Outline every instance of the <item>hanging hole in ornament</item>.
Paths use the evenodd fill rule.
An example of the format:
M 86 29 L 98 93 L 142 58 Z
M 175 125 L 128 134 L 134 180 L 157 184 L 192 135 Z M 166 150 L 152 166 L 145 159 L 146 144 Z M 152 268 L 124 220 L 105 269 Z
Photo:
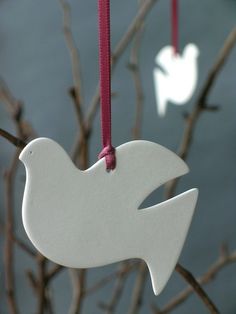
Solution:
M 109 174 L 113 173 L 115 169 L 107 169 L 106 167 L 106 172 Z
M 31 151 L 30 149 L 29 154 L 32 155 L 33 153 L 32 149 Z

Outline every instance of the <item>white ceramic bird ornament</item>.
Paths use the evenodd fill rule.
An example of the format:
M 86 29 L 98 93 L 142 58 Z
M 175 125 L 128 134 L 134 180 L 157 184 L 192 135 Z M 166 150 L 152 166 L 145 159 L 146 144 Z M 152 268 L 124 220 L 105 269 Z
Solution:
M 146 141 L 134 141 L 126 143 L 116 148 L 116 154 L 117 164 L 115 170 L 107 172 L 105 158 L 100 159 L 90 168 L 84 171 L 77 169 L 61 146 L 49 138 L 38 138 L 29 143 L 22 151 L 19 158 L 24 163 L 26 170 L 26 183 L 23 201 L 23 223 L 28 236 L 36 248 L 45 256 L 56 263 L 73 268 L 86 268 L 104 265 L 133 258 L 143 259 L 147 264 L 150 272 L 154 293 L 159 295 L 168 280 L 176 264 L 183 246 L 191 221 L 198 195 L 197 189 L 192 189 L 162 203 L 138 210 L 140 205 L 151 192 L 171 179 L 184 175 L 188 172 L 188 167 L 176 154 L 157 144 Z
M 166 113 L 168 102 L 178 105 L 182 105 L 190 100 L 196 88 L 198 77 L 198 61 L 199 51 L 198 47 L 194 44 L 190 43 L 184 49 L 184 50 L 181 56 L 179 53 L 174 53 L 173 46 L 167 46 L 162 49 L 157 55 L 155 59 L 157 66 L 153 71 L 154 79 L 154 83 L 156 99 L 158 114 L 162 117 L 164 117 Z

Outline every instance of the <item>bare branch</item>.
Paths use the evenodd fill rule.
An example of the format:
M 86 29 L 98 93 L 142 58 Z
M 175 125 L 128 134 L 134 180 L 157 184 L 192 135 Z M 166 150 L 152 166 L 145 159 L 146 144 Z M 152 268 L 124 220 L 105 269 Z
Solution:
M 59 274 L 59 273 L 65 269 L 65 267 L 57 264 L 55 264 L 55 266 L 50 270 L 48 272 L 46 276 L 46 278 L 47 282 L 48 282 L 53 279 L 54 279 L 55 276 Z
M 142 118 L 142 114 L 144 95 L 141 76 L 139 66 L 139 52 L 141 45 L 142 34 L 143 30 L 143 26 L 141 26 L 139 30 L 136 34 L 134 38 L 134 42 L 131 50 L 130 61 L 130 62 L 128 66 L 132 74 L 133 78 L 136 95 L 136 104 L 135 117 L 135 121 L 134 126 L 132 131 L 134 140 L 135 139 L 140 139 L 141 133 Z
M 38 305 L 37 314 L 43 314 L 47 304 L 46 291 L 46 266 L 47 262 L 46 258 L 39 253 L 38 254 L 37 258 L 38 266 L 38 277 L 36 282 L 37 282 L 38 301 Z
M 128 312 L 130 314 L 134 314 L 138 313 L 140 308 L 142 304 L 143 293 L 147 277 L 148 271 L 146 264 L 142 261 L 140 263 L 137 275 L 136 280 L 132 294 L 131 301 Z
M 20 101 L 14 98 L 14 97 L 6 84 L 3 80 L 0 80 L 0 102 L 4 103 L 5 106 L 11 117 L 16 129 L 17 135 L 19 139 L 19 145 L 23 147 L 24 143 L 24 141 L 35 136 L 35 133 L 32 127 L 28 122 L 23 119 L 23 103 Z M 11 141 L 11 134 L 8 139 L 6 133 L 5 136 L 7 139 Z M 12 139 L 13 141 L 14 143 L 14 139 Z M 17 139 L 16 142 L 17 144 Z
M 119 59 L 132 40 L 136 33 L 142 28 L 143 24 L 144 21 L 151 10 L 158 0 L 146 0 L 143 4 L 139 9 L 137 14 L 133 20 L 130 24 L 127 31 L 126 31 L 121 39 L 116 46 L 113 52 L 112 57 L 112 73 Z M 89 108 L 86 121 L 87 128 L 89 129 L 96 114 L 98 107 L 100 98 L 99 85 L 98 85 L 94 96 L 89 107 Z
M 13 235 L 12 234 L 13 238 L 13 239 L 16 245 L 20 248 L 26 253 L 32 257 L 35 257 L 36 253 L 23 241 L 14 234 Z M 0 232 L 4 234 L 6 231 L 6 227 L 5 229 L 3 224 L 0 224 Z
M 77 270 L 75 269 L 70 269 L 69 272 L 71 277 L 71 281 L 73 286 L 73 295 L 71 304 L 69 312 L 69 314 L 80 314 L 82 310 L 82 307 L 85 294 L 86 284 L 86 270 L 84 269 Z
M 68 49 L 70 54 L 71 62 L 71 68 L 73 77 L 74 85 L 74 93 L 75 97 L 74 98 L 76 106 L 77 114 L 79 121 L 80 124 L 84 123 L 83 122 L 83 115 L 81 106 L 82 104 L 81 80 L 80 69 L 80 60 L 78 51 L 71 29 L 71 11 L 69 3 L 65 0 L 59 0 L 59 2 L 61 6 L 63 14 L 63 27 L 64 35 Z
M 114 272 L 106 276 L 100 280 L 90 287 L 85 291 L 85 295 L 87 296 L 97 291 L 102 288 L 107 284 L 113 280 L 121 275 L 124 271 L 123 269 L 119 269 Z M 127 275 L 132 271 L 138 266 L 138 263 L 134 262 L 128 264 L 125 271 L 127 274 Z
M 217 261 L 207 270 L 205 274 L 197 279 L 198 283 L 202 285 L 208 284 L 210 282 L 216 277 L 218 273 L 224 269 L 227 266 L 233 263 L 236 263 L 236 251 L 235 251 L 230 254 L 221 254 Z M 190 286 L 181 291 L 178 295 L 177 295 L 167 304 L 161 309 L 163 310 L 154 310 L 153 312 L 157 314 L 165 314 L 169 313 L 177 307 L 187 300 L 187 299 L 194 291 L 194 289 Z
M 85 169 L 86 165 L 84 163 L 84 159 L 88 160 L 88 147 L 87 140 L 90 132 L 87 129 L 85 125 L 84 116 L 82 105 L 83 102 L 82 97 L 81 85 L 80 60 L 78 50 L 76 46 L 75 40 L 74 40 L 71 28 L 71 19 L 70 8 L 69 3 L 65 0 L 58 0 L 61 6 L 63 14 L 63 18 L 64 22 L 63 25 L 64 35 L 68 49 L 70 53 L 71 61 L 71 67 L 73 76 L 74 86 L 70 91 L 70 95 L 75 105 L 76 113 L 78 121 L 80 132 L 80 138 L 79 143 L 74 145 L 72 152 L 72 160 L 81 168 Z M 78 151 L 78 145 L 80 149 Z
M 219 311 L 211 300 L 207 294 L 202 288 L 201 286 L 195 278 L 189 271 L 179 264 L 176 265 L 176 270 L 186 281 L 186 282 L 190 284 L 194 291 L 200 298 L 204 303 L 209 310 L 210 313 L 213 314 L 219 314 Z
M 0 136 L 1 136 L 6 139 L 15 146 L 21 149 L 23 149 L 27 144 L 26 145 L 25 141 L 21 140 L 21 139 L 14 136 L 8 132 L 0 128 Z
M 219 74 L 229 57 L 232 50 L 236 43 L 236 27 L 230 33 L 225 42 L 215 62 L 212 67 L 200 93 L 198 98 L 192 111 L 188 116 L 186 120 L 186 125 L 181 143 L 178 151 L 178 155 L 184 160 L 187 158 L 192 142 L 193 135 L 195 128 L 197 122 L 200 116 L 203 111 L 208 110 L 207 104 L 209 95 Z M 179 178 L 177 178 L 166 185 L 166 189 L 165 193 L 167 199 L 173 196 L 176 186 L 178 182 Z
M 128 271 L 130 271 L 130 263 L 126 261 L 120 265 L 120 270 L 117 275 L 117 280 L 116 280 L 114 288 L 111 299 L 109 303 L 105 303 L 101 302 L 99 304 L 100 308 L 104 309 L 105 313 L 107 314 L 111 314 L 115 313 L 116 308 L 119 302 L 123 292 L 125 285 L 127 277 Z
M 5 191 L 6 213 L 5 242 L 4 256 L 5 266 L 5 274 L 6 290 L 8 305 L 8 309 L 10 314 L 18 314 L 18 309 L 16 301 L 15 293 L 14 272 L 14 239 L 13 235 L 14 231 L 13 197 L 13 185 L 14 179 L 16 172 L 18 160 L 19 151 L 17 150 L 14 155 L 12 162 L 9 169 L 5 174 Z
M 36 256 L 36 252 L 32 249 L 24 242 L 20 239 L 14 235 L 13 234 L 13 239 L 14 241 L 19 247 L 20 248 L 25 252 L 32 257 L 35 257 Z

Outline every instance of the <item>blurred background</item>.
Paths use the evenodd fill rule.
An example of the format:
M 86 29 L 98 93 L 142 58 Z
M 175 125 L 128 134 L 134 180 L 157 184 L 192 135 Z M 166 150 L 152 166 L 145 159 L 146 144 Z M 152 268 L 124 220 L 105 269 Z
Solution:
M 24 104 L 24 119 L 29 122 L 37 135 L 49 137 L 59 142 L 70 153 L 78 131 L 77 120 L 72 99 L 68 91 L 73 84 L 70 56 L 63 32 L 63 12 L 58 0 L 22 1 L 0 0 L 0 75 L 15 98 Z M 179 193 L 193 187 L 198 187 L 200 191 L 199 199 L 195 214 L 180 261 L 197 278 L 206 273 L 219 258 L 222 245 L 227 246 L 230 255 L 236 248 L 236 170 L 235 166 L 236 154 L 236 103 L 236 49 L 233 49 L 225 65 L 219 74 L 209 95 L 207 105 L 220 107 L 218 111 L 203 111 L 196 124 L 192 144 L 186 161 L 192 171 L 181 179 L 175 193 Z M 236 0 L 206 0 L 202 1 L 180 0 L 180 52 L 189 41 L 194 43 L 200 48 L 199 65 L 199 79 L 197 89 L 190 102 L 183 106 L 168 105 L 166 117 L 160 118 L 157 113 L 153 80 L 154 59 L 159 50 L 170 43 L 170 0 L 158 0 L 153 6 L 145 18 L 139 53 L 139 67 L 144 95 L 141 138 L 159 143 L 176 152 L 180 144 L 185 125 L 184 114 L 191 113 L 209 72 L 228 35 L 236 26 Z M 97 17 L 97 1 L 71 0 L 68 3 L 71 10 L 71 28 L 80 56 L 83 107 L 87 109 L 95 92 L 98 80 Z M 133 41 L 132 39 L 117 63 L 112 80 L 112 89 L 114 93 L 112 114 L 113 124 L 113 144 L 117 146 L 132 139 L 132 132 L 135 122 L 136 93 L 132 73 L 128 67 Z M 51 313 L 48 309 L 40 312 L 38 308 L 37 293 L 29 282 L 29 271 L 37 277 L 38 268 L 35 259 L 14 244 L 13 253 L 16 301 L 20 313 Z M 15 313 L 8 307 L 6 296 L 6 257 L 4 251 L 6 237 L 4 226 L 7 220 L 5 172 L 10 166 L 16 148 L 0 137 L 0 165 L 1 177 L 0 220 L 1 224 L 0 245 L 0 313 Z M 212 281 L 204 287 L 221 313 L 236 314 L 236 263 L 231 263 L 220 270 Z M 106 285 L 85 297 L 81 313 L 129 313 L 130 304 L 137 273 L 135 269 L 127 278 L 123 293 L 113 312 L 103 308 L 100 303 L 110 303 L 116 280 L 109 281 Z M 186 287 L 186 282 L 175 272 L 161 296 L 153 296 L 149 275 L 146 280 L 139 313 L 155 313 L 152 304 L 161 309 L 175 296 Z M 60 270 L 50 283 L 47 292 L 52 301 L 53 313 L 61 314 L 67 313 L 71 305 L 72 294 L 71 274 L 66 270 Z M 112 47 L 114 48 L 126 31 L 137 12 L 139 5 L 136 0 L 127 1 L 111 1 L 112 31 Z M 14 232 L 27 246 L 31 246 L 22 225 L 21 214 L 21 204 L 25 181 L 25 173 L 23 165 L 19 164 L 14 183 L 14 201 L 12 207 L 14 215 Z M 194 292 L 185 302 L 171 311 L 177 314 L 201 314 L 210 312 Z M 89 147 L 89 164 L 94 164 L 101 149 L 99 113 L 94 119 Z M 116 270 L 119 264 L 89 270 L 86 281 L 89 288 L 102 278 Z M 0 114 L 0 127 L 15 135 L 15 126 L 7 110 L 3 99 L 1 99 Z M 149 197 L 147 204 L 154 204 L 163 200 L 163 188 Z M 48 262 L 48 269 L 55 267 Z

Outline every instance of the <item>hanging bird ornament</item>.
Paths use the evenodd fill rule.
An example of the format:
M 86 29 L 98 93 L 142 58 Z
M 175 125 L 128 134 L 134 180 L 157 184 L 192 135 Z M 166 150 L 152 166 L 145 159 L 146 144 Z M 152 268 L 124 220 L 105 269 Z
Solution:
M 157 55 L 155 60 L 157 67 L 153 70 L 155 91 L 157 106 L 158 114 L 162 117 L 164 117 L 166 113 L 168 103 L 170 102 L 176 105 L 183 105 L 190 100 L 196 88 L 198 77 L 198 61 L 199 51 L 196 45 L 191 43 L 191 44 L 186 45 L 182 54 L 173 54 L 173 46 L 167 46 L 161 49 L 161 50 Z
M 167 107 L 169 103 L 179 106 L 187 103 L 192 97 L 196 89 L 198 78 L 198 65 L 199 49 L 195 44 L 191 43 L 187 44 L 181 54 L 179 50 L 178 39 L 179 34 L 178 30 L 179 26 L 178 15 L 178 0 L 172 0 L 171 12 L 172 16 L 171 24 L 172 28 L 172 45 L 163 47 L 156 56 L 155 59 L 156 66 L 153 71 L 154 87 L 157 107 L 157 111 L 160 117 L 164 117 L 167 111 Z
M 139 209 L 140 205 L 150 193 L 170 180 L 188 173 L 188 167 L 176 154 L 157 144 L 146 141 L 134 141 L 123 144 L 116 149 L 117 164 L 115 170 L 107 174 L 105 158 L 101 159 L 90 168 L 84 171 L 77 169 L 61 146 L 52 140 L 45 138 L 39 138 L 29 143 L 21 153 L 19 158 L 25 165 L 27 177 L 23 201 L 23 223 L 29 238 L 40 253 L 56 263 L 73 268 L 85 268 L 99 266 L 133 258 L 143 259 L 147 263 L 151 276 L 154 293 L 159 295 L 168 280 L 176 264 L 183 246 L 191 221 L 197 199 L 197 189 L 190 190 L 162 203 L 146 208 Z
M 82 171 L 75 166 L 67 154 L 59 144 L 49 138 L 39 138 L 32 141 L 24 148 L 19 157 L 26 169 L 26 183 L 23 199 L 22 212 L 23 224 L 29 238 L 40 253 L 56 263 L 71 268 L 86 268 L 100 266 L 133 258 L 143 259 L 149 268 L 154 294 L 158 294 L 162 291 L 175 267 L 182 249 L 193 216 L 198 194 L 197 189 L 192 189 L 154 206 L 139 209 L 144 200 L 156 189 L 172 179 L 182 176 L 188 172 L 188 167 L 177 155 L 160 145 L 146 141 L 132 141 L 115 148 L 111 145 L 111 113 L 110 62 L 109 0 L 98 0 L 99 8 L 99 23 L 101 114 L 102 135 L 103 149 L 99 156 L 99 160 L 89 169 Z

